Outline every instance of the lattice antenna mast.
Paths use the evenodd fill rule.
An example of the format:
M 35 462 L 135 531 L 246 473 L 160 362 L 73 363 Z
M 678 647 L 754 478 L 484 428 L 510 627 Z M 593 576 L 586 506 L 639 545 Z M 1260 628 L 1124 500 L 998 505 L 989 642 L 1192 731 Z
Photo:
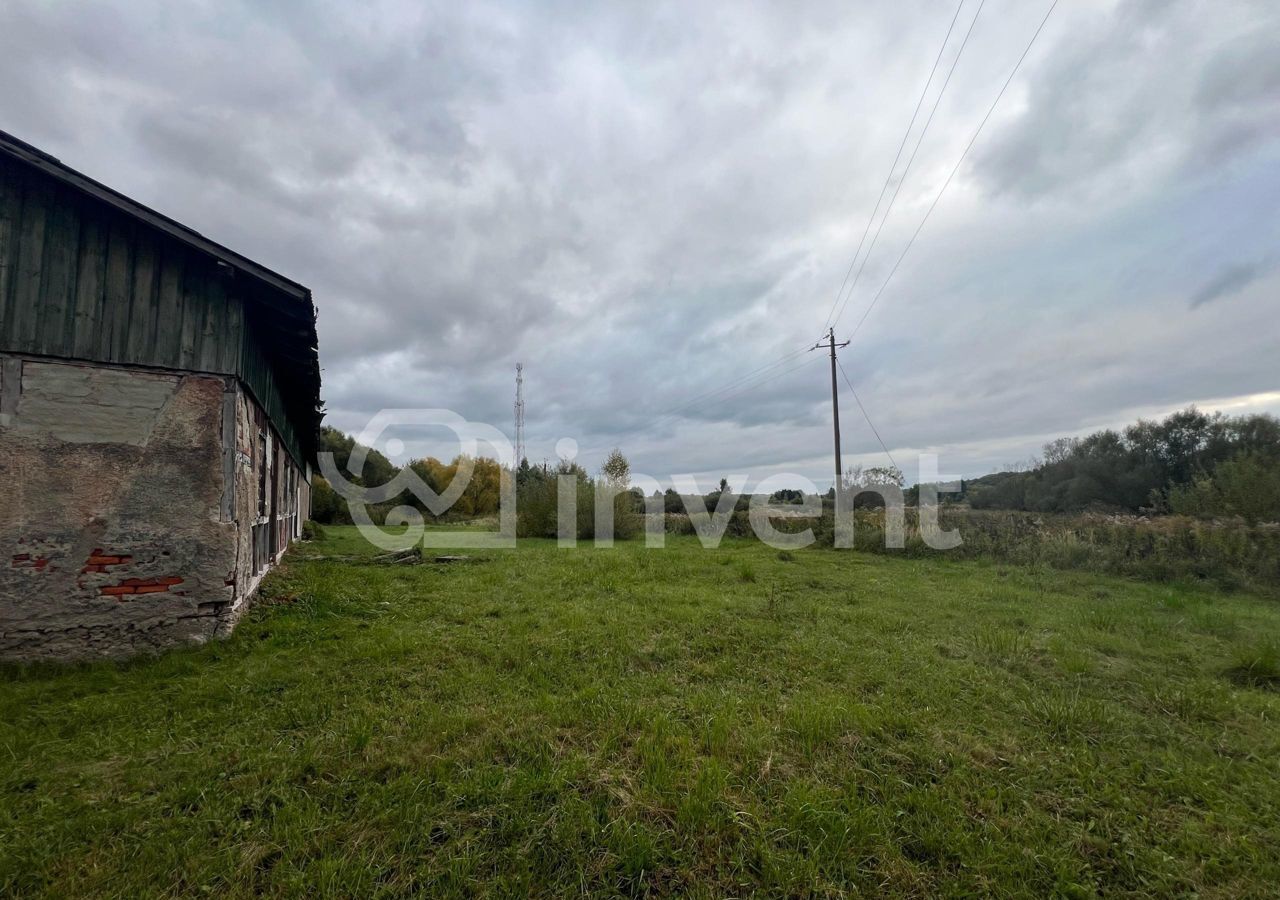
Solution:
M 526 457 L 525 448 L 525 404 L 523 396 L 523 363 L 516 363 L 516 391 L 514 408 L 515 420 L 515 462 L 518 467 Z

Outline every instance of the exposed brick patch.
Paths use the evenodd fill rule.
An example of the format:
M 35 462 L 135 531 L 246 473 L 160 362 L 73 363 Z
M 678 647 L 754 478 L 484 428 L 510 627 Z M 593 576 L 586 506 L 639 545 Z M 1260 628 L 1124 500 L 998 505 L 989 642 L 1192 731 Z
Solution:
M 133 556 L 129 554 L 107 553 L 101 548 L 95 548 L 87 558 L 86 563 L 80 571 L 80 575 L 99 574 L 107 572 L 109 567 L 129 564 L 133 562 Z M 83 587 L 85 583 L 81 579 L 78 583 Z M 127 581 L 122 584 L 128 585 Z
M 169 592 L 171 588 L 184 582 L 183 578 L 176 576 L 169 576 L 148 579 L 140 578 L 134 578 L 126 579 L 117 585 L 105 586 L 100 589 L 100 594 L 106 596 L 124 597 L 130 595 Z
M 17 453 L 5 452 L 0 471 L 20 491 L 0 482 L 0 516 L 8 548 L 0 558 L 0 659 L 70 659 L 131 654 L 228 635 L 251 604 L 235 587 L 258 581 L 248 573 L 253 536 L 247 522 L 256 507 L 257 473 L 237 464 L 228 471 L 226 458 L 239 442 L 256 451 L 258 434 L 271 425 L 234 376 L 160 376 L 151 372 L 117 369 L 125 415 L 104 423 L 115 411 L 99 409 L 92 399 L 103 392 L 97 381 L 113 379 L 92 366 L 47 365 L 79 383 L 89 373 L 89 399 L 49 383 L 41 396 L 59 417 L 55 427 L 74 430 L 76 440 L 13 432 Z M 130 411 L 143 402 L 154 415 L 156 427 L 133 428 Z M 100 428 L 124 436 L 119 440 L 80 440 Z M 289 463 L 272 438 L 276 466 L 283 475 Z M 217 514 L 229 497 L 234 503 L 232 522 Z M 137 383 L 159 380 L 170 387 L 154 392 Z M 31 563 L 37 557 L 49 560 L 42 570 Z M 234 411 L 228 416 L 227 394 L 234 396 Z M 181 572 L 182 582 L 164 583 Z
M 42 571 L 49 567 L 50 563 L 50 559 L 46 557 L 42 557 L 38 556 L 34 557 L 28 553 L 23 553 L 12 556 L 11 565 L 12 568 L 24 568 L 33 569 L 37 571 Z

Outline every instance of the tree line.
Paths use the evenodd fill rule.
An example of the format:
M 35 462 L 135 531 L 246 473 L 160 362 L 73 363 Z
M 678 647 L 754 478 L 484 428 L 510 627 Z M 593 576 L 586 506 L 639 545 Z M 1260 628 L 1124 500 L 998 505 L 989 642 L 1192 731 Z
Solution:
M 1107 429 L 1079 438 L 1062 438 L 1045 445 L 1042 455 L 1025 470 L 1003 472 L 964 482 L 962 497 L 975 509 L 1011 509 L 1041 512 L 1079 512 L 1089 510 L 1137 513 L 1170 513 L 1203 517 L 1241 517 L 1250 522 L 1280 520 L 1280 420 L 1268 414 L 1229 416 L 1219 413 L 1207 414 L 1192 407 L 1157 421 L 1142 420 L 1120 431 Z
M 1006 509 L 1045 513 L 1073 513 L 1092 511 L 1189 515 L 1204 518 L 1239 517 L 1251 522 L 1280 520 L 1280 419 L 1264 414 L 1237 416 L 1204 413 L 1192 407 L 1157 421 L 1142 420 L 1122 430 L 1104 430 L 1079 438 L 1061 438 L 1045 445 L 1042 455 L 1023 468 L 962 481 L 959 493 L 941 494 L 943 502 L 963 503 L 975 509 Z M 615 528 L 618 536 L 637 527 L 630 516 L 645 509 L 643 493 L 629 486 L 630 467 L 620 450 L 613 450 L 596 477 L 575 462 L 531 464 L 523 459 L 513 474 L 519 498 L 520 532 L 530 535 L 555 535 L 558 476 L 571 474 L 576 485 L 580 537 L 589 537 L 597 490 L 615 493 Z M 460 469 L 471 467 L 472 476 L 448 517 L 461 519 L 496 515 L 500 510 L 502 469 L 496 460 L 459 456 L 448 462 L 429 457 L 410 461 L 407 466 L 438 494 L 446 491 Z M 902 473 L 895 468 L 853 468 L 843 478 L 858 507 L 882 505 L 876 493 L 857 493 L 878 485 L 904 486 Z M 313 479 L 312 518 L 322 523 L 346 524 L 351 521 L 345 502 L 321 477 Z M 365 487 L 389 483 L 401 470 L 384 455 L 370 448 L 361 472 L 347 476 Z M 692 501 L 713 511 L 730 485 L 722 477 L 718 487 L 704 495 L 684 497 L 671 488 L 662 493 L 662 509 L 669 514 L 683 513 Z M 346 474 L 356 439 L 327 426 L 322 430 L 320 450 L 333 453 L 337 467 Z M 408 492 L 380 506 L 381 513 L 395 506 L 410 505 L 430 516 L 419 497 Z M 797 504 L 807 499 L 799 490 L 783 489 L 769 498 L 773 505 Z M 752 497 L 746 494 L 733 497 L 733 508 L 745 511 Z M 907 506 L 917 504 L 918 486 L 904 489 Z M 822 498 L 824 507 L 831 507 L 833 491 Z
M 412 460 L 406 465 L 438 495 L 447 490 L 460 469 L 472 468 L 472 475 L 451 511 L 453 518 L 472 518 L 496 514 L 499 509 L 501 469 L 497 461 L 485 457 L 471 458 L 459 454 L 447 463 L 432 457 Z M 319 451 L 333 453 L 335 466 L 353 483 L 368 487 L 388 484 L 402 470 L 379 451 L 367 448 L 361 472 L 351 474 L 348 464 L 357 444 L 354 438 L 334 428 L 322 427 Z M 312 487 L 312 519 L 324 524 L 351 524 L 351 518 L 346 502 L 323 477 L 316 475 Z M 399 506 L 411 506 L 430 516 L 421 499 L 410 490 L 378 506 L 371 513 L 376 521 L 380 521 L 386 510 Z

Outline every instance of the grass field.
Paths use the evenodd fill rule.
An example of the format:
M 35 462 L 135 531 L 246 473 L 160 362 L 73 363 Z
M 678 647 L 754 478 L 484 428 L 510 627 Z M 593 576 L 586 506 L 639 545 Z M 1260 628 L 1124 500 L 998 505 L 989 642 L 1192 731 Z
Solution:
M 1280 607 L 1274 600 L 1193 585 L 1150 584 L 1065 572 L 819 550 L 783 554 L 746 539 L 705 552 L 692 537 L 669 537 L 665 551 L 632 542 L 607 550 L 527 540 L 517 551 L 474 553 L 470 562 L 409 566 L 322 557 L 367 555 L 353 529 L 330 529 L 326 541 L 296 547 L 231 641 L 124 664 L 0 670 L 0 895 L 94 896 L 211 895 L 403 896 L 726 895 L 1136 895 L 1273 896 L 1280 878 Z

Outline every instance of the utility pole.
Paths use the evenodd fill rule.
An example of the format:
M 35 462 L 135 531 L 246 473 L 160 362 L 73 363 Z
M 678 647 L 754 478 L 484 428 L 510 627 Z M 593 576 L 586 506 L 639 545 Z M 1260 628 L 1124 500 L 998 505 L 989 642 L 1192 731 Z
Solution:
M 846 347 L 851 342 L 836 343 L 834 337 L 834 327 L 828 329 L 825 342 L 817 343 L 812 349 L 828 348 L 830 352 L 831 378 L 833 413 L 835 476 L 833 484 L 833 496 L 837 498 L 841 489 L 842 471 L 842 462 L 837 383 L 837 366 L 836 349 Z
M 515 455 L 515 465 L 518 469 L 525 457 L 525 405 L 523 395 L 523 364 L 519 362 L 516 365 L 516 394 L 514 407 L 516 440 Z

